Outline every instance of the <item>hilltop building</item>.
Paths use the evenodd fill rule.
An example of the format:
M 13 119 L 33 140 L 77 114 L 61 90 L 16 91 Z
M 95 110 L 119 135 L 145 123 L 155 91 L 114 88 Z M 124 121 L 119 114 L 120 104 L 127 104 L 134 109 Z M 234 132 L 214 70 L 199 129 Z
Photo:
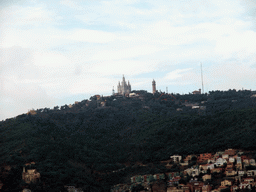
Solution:
M 23 168 L 22 178 L 27 184 L 28 182 L 28 184 L 32 182 L 34 183 L 38 181 L 39 181 L 40 177 L 40 173 L 38 173 L 36 169 L 28 169 L 27 172 L 24 166 Z
M 195 94 L 201 94 L 201 89 L 197 90 L 199 91 L 196 90 L 191 93 Z
M 152 85 L 152 93 L 155 94 L 156 92 L 156 83 L 154 79 L 153 78 Z
M 131 86 L 128 80 L 128 84 L 126 83 L 124 75 L 123 74 L 123 78 L 121 83 L 120 85 L 120 80 L 117 87 L 118 93 L 119 95 L 123 95 L 128 94 L 131 92 Z

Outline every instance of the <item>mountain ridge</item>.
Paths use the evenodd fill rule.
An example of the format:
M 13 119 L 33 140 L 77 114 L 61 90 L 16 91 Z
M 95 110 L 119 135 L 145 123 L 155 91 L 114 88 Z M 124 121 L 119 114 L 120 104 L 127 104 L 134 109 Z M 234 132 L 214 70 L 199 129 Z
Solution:
M 98 99 L 94 96 L 88 100 L 84 100 L 75 104 L 70 107 L 66 105 L 55 109 L 43 109 L 35 110 L 37 114 L 23 114 L 11 119 L 0 122 L 0 141 L 1 145 L 0 164 L 15 165 L 20 173 L 25 163 L 34 161 L 36 169 L 41 173 L 42 189 L 50 188 L 59 189 L 63 186 L 72 184 L 86 188 L 97 186 L 94 190 L 107 191 L 115 184 L 127 180 L 128 176 L 136 172 L 161 172 L 167 168 L 154 166 L 152 168 L 144 167 L 134 169 L 131 165 L 140 162 L 144 164 L 152 163 L 157 165 L 161 160 L 166 160 L 173 154 L 195 154 L 229 148 L 242 148 L 248 150 L 255 150 L 256 143 L 254 139 L 256 128 L 254 118 L 256 114 L 255 105 L 255 99 L 252 91 L 238 91 L 230 90 L 225 92 L 217 91 L 199 95 L 173 95 L 158 93 L 154 95 L 147 93 L 141 94 L 139 98 L 102 97 Z M 204 109 L 187 107 L 185 103 L 196 103 L 207 107 Z M 21 179 L 17 179 L 17 188 L 21 186 Z M 73 166 L 79 163 L 83 164 L 84 168 Z M 127 172 L 112 172 L 124 168 Z M 99 178 L 98 173 L 104 174 Z M 103 102 L 105 106 L 98 106 Z

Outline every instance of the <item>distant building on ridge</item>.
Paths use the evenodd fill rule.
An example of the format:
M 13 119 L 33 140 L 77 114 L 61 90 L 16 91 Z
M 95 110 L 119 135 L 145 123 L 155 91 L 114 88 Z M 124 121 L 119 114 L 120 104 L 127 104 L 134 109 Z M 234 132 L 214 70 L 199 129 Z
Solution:
M 199 91 L 196 90 L 191 93 L 195 94 L 201 94 L 201 89 L 197 90 Z
M 152 93 L 155 94 L 156 92 L 156 83 L 154 79 L 153 78 L 152 85 Z
M 128 80 L 128 84 L 126 83 L 124 75 L 123 74 L 123 78 L 121 83 L 120 85 L 120 80 L 117 87 L 118 93 L 119 95 L 123 95 L 128 94 L 131 92 L 131 86 Z

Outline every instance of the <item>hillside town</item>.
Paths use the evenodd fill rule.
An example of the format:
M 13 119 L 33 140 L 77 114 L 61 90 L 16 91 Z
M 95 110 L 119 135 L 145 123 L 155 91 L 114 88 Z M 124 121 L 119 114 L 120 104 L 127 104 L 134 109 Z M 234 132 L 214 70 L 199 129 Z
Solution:
M 106 96 L 94 95 L 88 100 L 77 101 L 72 105 L 56 106 L 52 109 L 48 108 L 34 110 L 0 123 L 2 147 L 1 152 L 0 191 L 51 191 L 90 191 L 135 192 L 139 191 L 164 192 L 206 192 L 255 191 L 256 164 L 255 137 L 256 128 L 255 123 L 256 91 L 244 90 L 212 91 L 207 94 L 200 94 L 200 90 L 192 94 L 181 95 L 157 92 L 153 94 L 143 90 L 134 91 L 130 94 Z
M 145 191 L 154 192 L 213 192 L 254 191 L 256 183 L 255 179 L 256 175 L 255 159 L 248 156 L 244 151 L 232 149 L 227 149 L 227 150 L 214 153 L 205 153 L 197 155 L 188 155 L 183 160 L 182 155 L 172 155 L 168 161 L 160 161 L 168 167 L 180 165 L 180 171 L 174 172 L 161 173 L 152 175 L 135 175 L 131 177 L 131 182 L 124 184 L 119 184 L 112 187 L 111 192 L 119 192 L 134 191 L 147 192 Z

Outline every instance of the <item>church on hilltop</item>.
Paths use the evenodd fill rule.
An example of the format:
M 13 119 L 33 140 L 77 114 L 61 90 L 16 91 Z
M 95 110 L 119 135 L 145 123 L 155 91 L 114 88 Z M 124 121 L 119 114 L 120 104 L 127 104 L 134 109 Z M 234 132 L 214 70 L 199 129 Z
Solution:
M 120 80 L 117 86 L 117 90 L 119 95 L 123 95 L 131 93 L 131 86 L 128 80 L 128 84 L 126 83 L 124 75 L 123 74 L 123 78 L 121 83 L 120 84 Z
M 126 96 L 130 94 L 131 92 L 131 86 L 129 80 L 128 83 L 126 83 L 124 75 L 123 76 L 121 84 L 119 80 L 119 82 L 117 86 L 117 93 L 115 93 L 114 86 L 112 90 L 112 95 L 119 95 Z M 156 87 L 156 82 L 153 78 L 152 85 L 152 94 L 155 94 L 157 92 Z

